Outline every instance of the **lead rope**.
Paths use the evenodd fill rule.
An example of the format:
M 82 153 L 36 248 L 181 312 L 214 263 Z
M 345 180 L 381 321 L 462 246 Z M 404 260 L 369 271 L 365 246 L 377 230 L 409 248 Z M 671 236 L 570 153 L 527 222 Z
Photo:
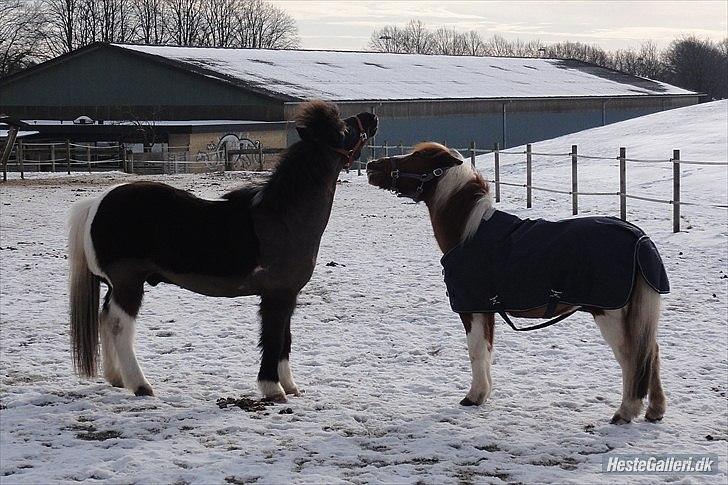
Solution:
M 536 330 L 548 327 L 557 323 L 569 317 L 578 311 L 578 308 L 550 320 L 542 323 L 527 327 L 516 327 L 507 314 L 503 311 L 498 311 L 498 313 L 509 326 L 515 331 L 520 331 L 518 332 Z

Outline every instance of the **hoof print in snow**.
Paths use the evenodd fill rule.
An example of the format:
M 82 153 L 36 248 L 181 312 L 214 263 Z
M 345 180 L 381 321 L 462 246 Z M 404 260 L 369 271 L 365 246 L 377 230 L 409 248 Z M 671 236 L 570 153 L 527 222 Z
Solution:
M 292 408 L 288 407 L 288 408 L 283 409 L 278 412 L 278 414 L 293 414 L 293 412 Z
M 106 431 L 88 431 L 84 433 L 78 433 L 75 437 L 82 440 L 93 441 L 103 441 L 107 440 L 121 437 L 121 432 L 114 430 L 110 430 Z
M 331 262 L 326 263 L 326 266 L 331 267 L 336 267 L 340 266 L 342 267 L 346 267 L 346 265 L 339 263 L 338 263 L 334 261 L 329 261 Z
M 274 403 L 269 401 L 252 399 L 244 397 L 238 399 L 228 397 L 230 398 L 221 398 L 216 401 L 216 403 L 220 409 L 225 409 L 230 406 L 235 406 L 247 412 L 252 412 L 263 411 L 267 408 L 265 407 L 274 405 Z

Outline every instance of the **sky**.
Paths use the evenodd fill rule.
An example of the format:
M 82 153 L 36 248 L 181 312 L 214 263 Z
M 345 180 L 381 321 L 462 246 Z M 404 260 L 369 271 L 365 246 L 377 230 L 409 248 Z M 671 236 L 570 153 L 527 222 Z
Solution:
M 282 8 L 296 19 L 303 48 L 318 49 L 359 50 L 365 48 L 373 31 L 387 25 L 404 25 L 411 19 L 421 20 L 430 28 L 445 26 L 465 31 L 476 30 L 485 38 L 497 33 L 508 39 L 539 40 L 548 43 L 568 40 L 588 43 L 610 49 L 637 47 L 649 39 L 659 47 L 664 47 L 672 40 L 686 34 L 719 40 L 728 36 L 728 1 L 451 1 L 325 1 L 271 0 L 272 3 Z

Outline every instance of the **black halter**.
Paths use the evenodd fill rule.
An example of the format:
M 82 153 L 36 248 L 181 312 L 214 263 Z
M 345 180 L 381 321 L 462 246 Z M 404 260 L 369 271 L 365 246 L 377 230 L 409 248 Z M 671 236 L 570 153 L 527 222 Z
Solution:
M 398 169 L 396 158 L 392 158 L 389 160 L 392 165 L 392 169 L 390 173 L 390 177 L 392 180 L 392 190 L 396 193 L 398 197 L 407 197 L 412 198 L 415 202 L 419 202 L 421 196 L 424 191 L 425 184 L 442 176 L 445 172 L 446 168 L 436 168 L 430 172 L 423 173 L 423 174 L 404 172 Z M 397 181 L 401 178 L 411 178 L 419 181 L 420 183 L 413 194 L 408 194 L 397 188 Z
M 368 140 L 368 136 L 357 114 L 354 118 L 356 120 L 360 134 L 357 142 L 351 150 L 346 150 L 341 148 L 337 148 L 331 147 L 332 149 L 346 159 L 344 166 L 344 168 L 348 170 L 352 163 L 356 152 L 360 150 Z

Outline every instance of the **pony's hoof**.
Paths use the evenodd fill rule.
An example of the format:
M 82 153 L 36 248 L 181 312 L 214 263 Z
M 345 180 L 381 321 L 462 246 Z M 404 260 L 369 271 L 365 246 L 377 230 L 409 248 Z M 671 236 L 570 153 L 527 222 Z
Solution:
M 281 403 L 280 404 L 288 402 L 286 397 L 285 394 L 276 394 L 278 395 L 266 396 L 262 399 L 265 401 L 277 403 Z
M 299 388 L 294 386 L 295 387 L 284 388 L 287 395 L 294 395 L 292 396 L 298 397 L 302 395 L 305 391 L 300 390 Z
M 618 413 L 616 413 L 612 418 L 610 422 L 610 424 L 618 425 L 622 425 L 630 423 L 631 420 L 626 419 L 623 417 Z
M 478 403 L 471 401 L 467 396 L 460 401 L 460 405 L 465 406 L 477 406 L 478 404 Z
M 663 418 L 663 414 L 658 413 L 654 413 L 649 410 L 648 410 L 645 415 L 645 419 L 649 422 L 654 423 L 661 421 Z
M 123 381 L 121 378 L 115 379 L 117 378 L 109 378 L 107 377 L 106 379 L 109 384 L 114 387 L 119 388 L 123 388 L 124 386 Z
M 137 388 L 134 392 L 135 396 L 154 396 L 154 392 L 153 392 L 152 388 L 146 385 L 142 385 Z

